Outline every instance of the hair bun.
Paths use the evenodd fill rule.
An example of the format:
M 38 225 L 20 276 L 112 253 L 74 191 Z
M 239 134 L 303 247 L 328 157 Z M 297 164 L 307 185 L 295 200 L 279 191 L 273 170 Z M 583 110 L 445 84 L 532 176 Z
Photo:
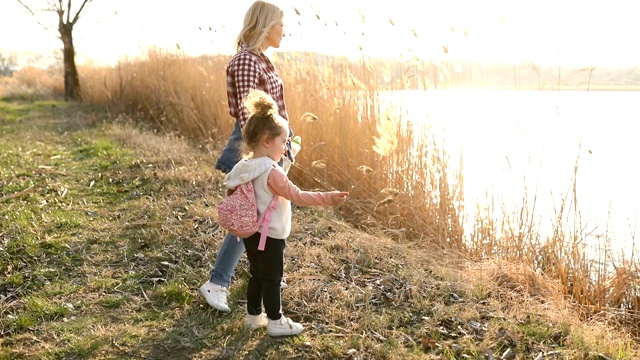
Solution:
M 262 90 L 255 89 L 250 91 L 245 101 L 245 106 L 247 109 L 250 117 L 253 116 L 263 117 L 266 116 L 275 116 L 278 112 L 278 107 L 275 101 L 272 97 Z

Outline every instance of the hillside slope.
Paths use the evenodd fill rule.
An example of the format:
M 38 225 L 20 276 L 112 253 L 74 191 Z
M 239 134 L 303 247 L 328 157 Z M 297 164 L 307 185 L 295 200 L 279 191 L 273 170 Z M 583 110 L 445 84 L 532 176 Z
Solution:
M 110 119 L 100 108 L 53 102 L 24 103 L 0 101 L 0 359 L 436 359 L 636 359 L 638 346 L 626 335 L 606 325 L 606 316 L 599 322 L 584 323 L 560 295 L 553 283 L 515 264 L 495 262 L 470 262 L 457 255 L 422 244 L 395 243 L 373 229 L 365 234 L 340 221 L 330 208 L 295 208 L 293 231 L 287 243 L 285 272 L 289 287 L 282 291 L 284 313 L 307 327 L 301 336 L 271 339 L 263 330 L 243 332 L 244 296 L 248 265 L 243 258 L 230 291 L 231 314 L 223 314 L 208 307 L 197 290 L 206 279 L 224 235 L 215 224 L 215 205 L 223 192 L 222 175 L 212 167 L 218 148 L 190 144 L 188 140 L 147 132 L 124 122 Z

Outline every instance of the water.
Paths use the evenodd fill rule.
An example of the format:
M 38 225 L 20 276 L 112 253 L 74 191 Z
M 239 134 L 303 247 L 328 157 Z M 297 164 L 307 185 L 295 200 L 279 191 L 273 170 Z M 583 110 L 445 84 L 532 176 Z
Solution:
M 430 90 L 426 91 L 401 91 L 390 93 L 384 106 L 396 109 L 405 120 L 424 125 L 428 130 L 439 135 L 454 164 L 462 157 L 467 209 L 476 209 L 476 205 L 485 206 L 491 199 L 501 202 L 498 211 L 518 212 L 526 195 L 530 203 L 536 198 L 536 220 L 540 222 L 542 232 L 549 231 L 562 197 L 572 193 L 575 175 L 576 197 L 584 231 L 596 243 L 606 238 L 621 251 L 629 250 L 639 229 L 640 181 L 636 162 L 640 153 L 637 128 L 640 123 L 640 92 L 618 91 L 501 91 L 479 90 Z

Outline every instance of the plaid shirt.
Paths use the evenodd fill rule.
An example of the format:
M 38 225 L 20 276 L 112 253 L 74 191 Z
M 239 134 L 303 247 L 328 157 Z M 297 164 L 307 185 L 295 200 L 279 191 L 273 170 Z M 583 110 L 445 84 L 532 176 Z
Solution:
M 272 97 L 276 102 L 278 106 L 279 113 L 285 120 L 289 120 L 284 99 L 284 86 L 273 65 L 265 54 L 258 55 L 244 48 L 242 48 L 232 59 L 229 64 L 226 71 L 227 75 L 227 94 L 230 111 L 230 115 L 239 121 L 242 128 L 248 119 L 248 114 L 243 102 L 250 90 L 257 88 L 264 91 Z

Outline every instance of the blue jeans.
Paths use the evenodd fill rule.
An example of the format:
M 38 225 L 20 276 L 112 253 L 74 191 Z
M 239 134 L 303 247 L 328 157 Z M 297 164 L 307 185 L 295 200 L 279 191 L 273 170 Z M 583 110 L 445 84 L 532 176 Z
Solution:
M 210 273 L 210 282 L 225 287 L 229 287 L 233 275 L 236 267 L 245 250 L 243 241 L 232 234 L 228 233 L 225 237 L 216 258 L 213 268 Z M 226 145 L 216 163 L 216 168 L 224 173 L 228 173 L 241 159 L 241 149 L 243 138 L 240 126 L 238 121 L 236 121 L 233 131 Z M 279 163 L 281 167 L 283 163 L 282 159 Z
M 233 274 L 238 263 L 245 250 L 243 241 L 228 232 L 224 239 L 215 261 L 214 266 L 210 274 L 210 282 L 226 287 L 229 287 Z M 236 121 L 233 131 L 226 145 L 216 163 L 216 169 L 228 174 L 241 158 L 241 149 L 243 138 L 240 126 L 238 121 Z
M 243 139 L 243 137 L 240 126 L 238 121 L 236 120 L 234 128 L 226 146 L 225 147 L 222 152 L 216 163 L 216 169 L 221 171 L 226 174 L 240 161 L 241 157 L 241 150 Z
M 237 265 L 245 250 L 244 244 L 242 240 L 231 234 L 228 232 L 224 239 L 221 247 L 217 255 L 213 269 L 211 271 L 209 281 L 220 286 L 229 287 L 233 274 Z

